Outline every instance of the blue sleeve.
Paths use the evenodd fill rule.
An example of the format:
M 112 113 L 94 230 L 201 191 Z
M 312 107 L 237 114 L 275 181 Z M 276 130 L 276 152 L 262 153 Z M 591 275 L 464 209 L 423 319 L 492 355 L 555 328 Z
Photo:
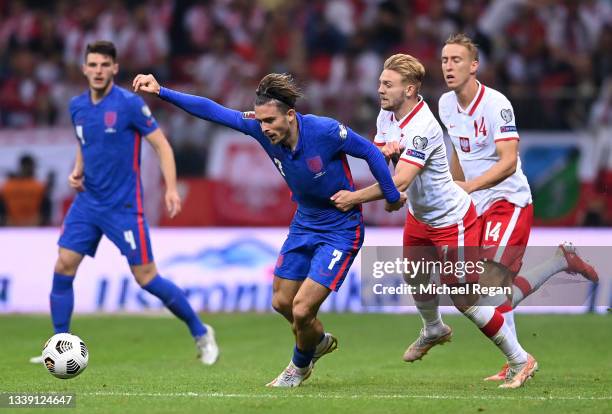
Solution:
M 342 142 L 339 149 L 349 155 L 363 159 L 367 162 L 372 173 L 378 182 L 385 198 L 390 203 L 398 202 L 400 194 L 395 185 L 391 176 L 385 159 L 381 152 L 369 141 L 343 125 L 339 123 L 339 136 Z
M 258 138 L 257 134 L 261 131 L 260 124 L 246 113 L 227 108 L 207 98 L 178 92 L 167 88 L 161 87 L 159 97 L 164 100 L 173 104 L 194 116 L 209 121 L 220 124 Z
M 141 97 L 135 94 L 134 97 L 130 99 L 129 105 L 129 109 L 131 112 L 131 124 L 139 133 L 143 137 L 148 135 L 157 129 L 158 125 L 149 108 Z

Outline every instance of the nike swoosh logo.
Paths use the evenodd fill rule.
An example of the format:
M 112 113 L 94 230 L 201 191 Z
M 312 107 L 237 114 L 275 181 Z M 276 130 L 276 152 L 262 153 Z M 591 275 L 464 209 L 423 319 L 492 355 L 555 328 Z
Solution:
M 498 247 L 495 245 L 488 245 L 486 246 L 481 246 L 482 249 L 485 250 L 492 248 Z

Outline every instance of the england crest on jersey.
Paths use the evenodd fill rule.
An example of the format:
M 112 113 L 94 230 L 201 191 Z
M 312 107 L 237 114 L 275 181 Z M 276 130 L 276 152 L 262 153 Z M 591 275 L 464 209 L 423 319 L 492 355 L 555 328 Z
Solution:
M 320 156 L 318 155 L 307 159 L 307 165 L 309 170 L 314 173 L 320 173 L 323 167 L 323 162 Z
M 117 119 L 117 112 L 115 111 L 106 111 L 104 115 L 104 122 L 106 127 L 105 132 L 108 133 L 115 133 L 116 131 L 114 127 L 115 127 Z

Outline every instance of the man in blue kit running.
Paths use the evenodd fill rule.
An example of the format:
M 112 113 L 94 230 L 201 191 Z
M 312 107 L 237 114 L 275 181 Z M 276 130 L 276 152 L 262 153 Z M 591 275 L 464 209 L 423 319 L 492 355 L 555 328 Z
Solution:
M 292 360 L 279 376 L 266 385 L 273 387 L 297 387 L 311 375 L 314 362 L 337 347 L 337 339 L 325 331 L 317 315 L 320 306 L 332 291 L 338 290 L 363 242 L 364 230 L 361 208 L 358 206 L 346 212 L 337 211 L 329 198 L 340 190 L 355 190 L 346 154 L 366 160 L 373 174 L 380 184 L 385 198 L 392 208 L 399 210 L 407 198 L 398 192 L 389 173 L 383 156 L 372 143 L 331 118 L 296 113 L 295 102 L 302 95 L 289 74 L 269 74 L 261 80 L 256 92 L 254 112 L 241 112 L 224 107 L 206 98 L 181 93 L 160 86 L 153 76 L 140 74 L 133 81 L 133 90 L 152 93 L 197 117 L 233 128 L 256 139 L 274 163 L 292 191 L 292 197 L 298 206 L 287 237 L 277 261 L 273 286 L 273 307 L 290 322 L 296 340 Z
M 111 42 L 100 41 L 87 45 L 83 70 L 89 86 L 88 90 L 70 100 L 70 113 L 78 141 L 75 166 L 69 177 L 69 185 L 79 191 L 64 221 L 59 242 L 59 254 L 56 262 L 50 299 L 51 315 L 55 333 L 69 332 L 74 303 L 73 281 L 84 255 L 94 256 L 103 234 L 110 239 L 127 259 L 135 279 L 142 288 L 160 299 L 169 310 L 186 324 L 195 340 L 199 359 L 203 364 L 211 365 L 216 362 L 219 352 L 212 327 L 203 324 L 188 302 L 184 292 L 171 281 L 160 276 L 153 259 L 148 226 L 143 210 L 143 195 L 140 171 L 142 136 L 152 145 L 158 156 L 166 187 L 165 202 L 169 215 L 173 217 L 181 211 L 181 201 L 176 188 L 176 169 L 172 149 L 148 107 L 138 95 L 114 85 L 113 78 L 118 72 L 115 47 Z M 33 357 L 31 363 L 43 362 L 41 357 Z

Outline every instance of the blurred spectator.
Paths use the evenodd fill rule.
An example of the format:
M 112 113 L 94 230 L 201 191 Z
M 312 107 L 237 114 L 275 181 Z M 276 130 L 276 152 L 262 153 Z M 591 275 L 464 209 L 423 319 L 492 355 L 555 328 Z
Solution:
M 9 51 L 27 46 L 33 40 L 39 35 L 35 14 L 33 10 L 28 9 L 25 2 L 21 0 L 10 1 L 7 17 L 0 19 L 0 49 L 8 48 Z
M 193 64 L 189 66 L 188 72 L 196 82 L 203 95 L 215 100 L 219 100 L 225 98 L 224 93 L 230 86 L 237 72 L 249 69 L 245 65 L 233 51 L 233 47 L 229 33 L 223 27 L 215 27 L 211 38 L 209 52 L 202 54 L 198 60 Z
M 140 2 L 65 0 L 42 2 L 17 0 L 4 3 L 0 20 L 0 121 L 4 126 L 69 125 L 65 110 L 69 96 L 82 89 L 81 67 L 84 47 L 89 42 L 104 38 L 116 41 L 122 60 L 120 83 L 128 84 L 135 72 L 153 72 L 166 82 L 177 82 L 226 104 L 230 102 L 251 105 L 252 81 L 267 72 L 292 72 L 310 92 L 304 109 L 341 116 L 346 123 L 373 123 L 378 105 L 375 86 L 382 61 L 392 53 L 399 51 L 415 55 L 425 63 L 428 76 L 422 92 L 434 101 L 445 88 L 439 69 L 439 53 L 444 40 L 453 32 L 462 31 L 473 37 L 481 49 L 480 77 L 483 82 L 510 96 L 521 119 L 521 129 L 567 129 L 586 126 L 591 106 L 603 81 L 611 70 L 612 6 L 609 0 L 331 0 L 188 0 L 145 0 Z M 155 110 L 159 119 L 178 113 L 163 105 Z M 193 140 L 193 131 L 177 131 L 177 140 Z M 350 87 L 351 105 L 337 97 Z
M 596 46 L 592 61 L 593 63 L 593 67 L 594 83 L 597 89 L 601 88 L 607 78 L 612 74 L 612 22 L 609 22 L 602 30 Z
M 97 19 L 99 11 L 94 3 L 86 3 L 82 2 L 76 9 L 62 9 L 63 14 L 61 17 L 65 21 L 67 32 L 65 32 L 64 47 L 64 61 L 66 65 L 80 67 L 83 62 L 83 58 L 86 45 L 102 38 L 109 33 L 102 33 L 97 31 Z
M 52 124 L 55 116 L 55 109 L 51 104 L 48 93 L 48 87 L 35 78 L 36 59 L 32 52 L 26 49 L 21 49 L 13 53 L 11 61 L 11 70 L 9 74 L 0 85 L 0 110 L 2 114 L 1 124 L 8 127 L 30 127 L 37 124 L 41 125 Z
M 390 1 L 385 1 L 379 5 L 376 19 L 373 24 L 372 31 L 369 37 L 372 45 L 376 51 L 382 55 L 387 55 L 390 50 L 396 47 L 401 42 L 404 17 L 401 13 L 400 7 L 394 2 Z
M 4 224 L 11 226 L 36 226 L 49 223 L 50 213 L 50 203 L 48 197 L 47 185 L 39 181 L 35 177 L 35 172 L 36 166 L 35 161 L 32 156 L 26 154 L 21 157 L 19 161 L 19 170 L 15 173 L 11 174 L 0 189 L 0 198 L 3 204 L 3 210 L 5 213 Z
M 422 36 L 424 36 L 434 41 L 438 45 L 443 44 L 450 35 L 456 32 L 456 25 L 449 17 L 445 9 L 443 0 L 431 0 L 428 6 L 427 13 L 417 17 L 416 24 Z
M 193 51 L 198 52 L 202 52 L 206 50 L 212 33 L 213 24 L 209 3 L 203 1 L 195 4 L 186 11 L 183 22 L 184 29 L 188 34 L 188 41 Z
M 139 5 L 133 11 L 131 18 L 133 23 L 122 28 L 121 32 L 117 35 L 117 48 L 122 59 L 122 70 L 125 76 L 129 78 L 138 73 L 152 73 L 161 80 L 168 80 L 167 65 L 167 56 L 169 52 L 169 41 L 163 27 L 155 24 L 155 20 L 150 19 L 147 9 L 145 5 Z

